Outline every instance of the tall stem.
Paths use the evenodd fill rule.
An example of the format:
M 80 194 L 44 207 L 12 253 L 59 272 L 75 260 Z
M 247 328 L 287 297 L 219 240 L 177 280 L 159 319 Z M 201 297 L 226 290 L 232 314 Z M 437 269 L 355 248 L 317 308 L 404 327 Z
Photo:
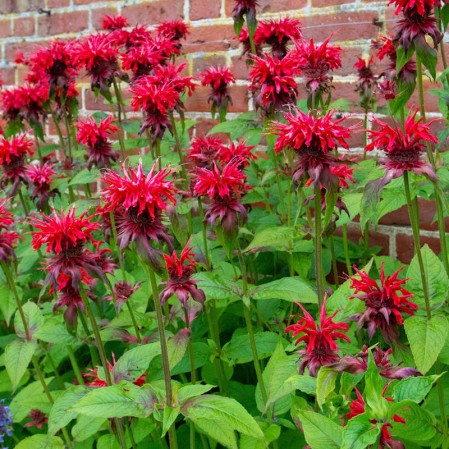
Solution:
M 206 269 L 209 271 L 211 268 L 211 264 L 208 246 L 207 235 L 207 226 L 205 222 L 204 221 L 204 214 L 201 197 L 198 197 L 198 208 L 201 220 L 202 220 L 202 230 L 203 244 L 205 253 L 206 265 Z
M 84 379 L 82 375 L 77 361 L 72 347 L 71 345 L 68 345 L 67 348 L 68 355 L 76 378 L 80 386 L 85 384 Z
M 322 232 L 321 225 L 321 191 L 319 185 L 314 188 L 314 204 L 315 214 L 314 218 L 315 232 L 314 238 L 315 248 L 315 269 L 317 290 L 318 302 L 318 307 L 320 311 L 324 298 L 324 279 L 322 263 L 322 245 L 321 236 Z
M 160 340 L 162 360 L 166 398 L 166 403 L 168 407 L 173 407 L 173 400 L 171 384 L 171 379 L 169 362 L 166 338 L 165 337 L 165 332 L 161 304 L 159 298 L 159 294 L 156 277 L 153 270 L 148 266 L 142 262 L 147 270 L 150 280 L 154 305 L 156 314 L 158 330 Z M 168 432 L 169 433 L 170 449 L 178 449 L 176 431 L 172 424 Z
M 109 367 L 103 342 L 102 341 L 99 329 L 89 301 L 82 285 L 80 283 L 79 292 L 82 299 L 85 311 L 90 321 L 95 338 L 103 368 L 106 382 L 108 386 L 114 385 L 113 384 L 111 373 Z M 127 449 L 125 440 L 124 431 L 120 419 L 116 418 L 114 420 L 117 436 L 119 443 L 123 449 Z

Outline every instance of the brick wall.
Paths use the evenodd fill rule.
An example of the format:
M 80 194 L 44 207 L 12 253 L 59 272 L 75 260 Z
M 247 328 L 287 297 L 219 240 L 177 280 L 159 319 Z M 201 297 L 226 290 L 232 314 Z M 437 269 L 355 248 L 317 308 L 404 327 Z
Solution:
M 251 109 L 251 100 L 248 96 L 247 66 L 240 57 L 241 51 L 234 38 L 232 15 L 234 0 L 125 0 L 115 1 L 77 0 L 0 0 L 0 72 L 6 85 L 20 82 L 24 75 L 24 69 L 12 63 L 18 48 L 25 53 L 55 37 L 77 37 L 100 29 L 102 17 L 106 14 L 113 15 L 119 13 L 127 17 L 131 25 L 144 24 L 156 24 L 164 20 L 182 18 L 189 24 L 191 33 L 183 46 L 189 74 L 194 75 L 210 64 L 230 65 L 238 80 L 231 92 L 234 102 L 230 109 L 231 115 Z M 381 31 L 393 30 L 395 17 L 392 7 L 386 8 L 387 0 L 259 0 L 258 19 L 286 16 L 302 19 L 304 38 L 314 38 L 317 43 L 333 33 L 333 42 L 342 46 L 344 50 L 342 54 L 343 68 L 335 72 L 334 81 L 335 86 L 334 99 L 345 98 L 357 103 L 357 95 L 354 91 L 355 76 L 353 66 L 357 56 L 368 52 L 371 40 Z M 402 210 L 385 216 L 371 238 L 371 244 L 383 246 L 383 253 L 395 256 L 407 263 L 413 255 L 413 244 L 406 211 Z M 206 99 L 207 93 L 206 88 L 198 88 L 197 92 L 187 102 L 188 116 L 198 120 L 197 133 L 205 132 L 212 124 Z M 439 239 L 432 221 L 434 214 L 431 203 L 422 202 L 423 242 L 429 244 L 435 251 L 439 251 Z M 88 79 L 83 79 L 79 87 L 81 91 L 81 114 L 86 115 L 90 109 L 107 109 L 100 99 L 97 103 L 89 88 Z M 438 116 L 436 96 L 425 95 L 429 117 Z M 362 137 L 359 133 L 352 141 L 351 153 L 362 152 Z M 361 117 L 354 106 L 348 123 L 359 121 Z M 349 230 L 351 237 L 358 238 L 358 224 L 352 224 Z M 433 125 L 436 129 L 444 124 L 442 120 Z M 50 136 L 54 133 L 50 123 L 47 132 Z M 434 87 L 430 81 L 426 81 L 426 89 Z

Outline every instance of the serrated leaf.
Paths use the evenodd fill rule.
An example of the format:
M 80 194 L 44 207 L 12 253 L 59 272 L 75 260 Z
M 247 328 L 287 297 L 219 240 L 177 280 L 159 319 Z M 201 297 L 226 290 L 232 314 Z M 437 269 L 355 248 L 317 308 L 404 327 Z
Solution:
M 17 305 L 10 288 L 4 284 L 0 286 L 0 296 L 2 299 L 0 302 L 0 309 L 3 315 L 3 317 L 7 324 L 9 325 L 10 320 L 14 313 L 17 309 Z
M 212 385 L 201 385 L 197 384 L 195 385 L 188 385 L 181 387 L 178 393 L 178 400 L 180 404 L 192 398 L 206 393 L 215 387 Z
M 424 38 L 423 40 L 420 39 L 414 39 L 417 54 L 421 60 L 423 65 L 427 68 L 433 80 L 437 79 L 436 78 L 436 68 L 438 60 L 438 54 L 436 49 L 429 46 Z
M 15 447 L 17 449 L 64 449 L 65 445 L 61 438 L 54 436 L 49 436 L 42 434 L 38 434 L 24 439 L 18 443 Z
M 338 373 L 332 368 L 326 367 L 324 366 L 320 368 L 317 377 L 316 394 L 318 406 L 322 409 L 326 399 L 335 389 Z
M 34 336 L 37 339 L 49 343 L 53 343 L 58 342 L 58 344 L 74 344 L 76 340 L 67 330 L 66 326 L 59 322 L 59 319 L 56 317 L 47 317 L 45 322 L 36 332 Z
M 310 303 L 317 304 L 317 297 L 316 292 L 309 284 L 299 277 L 287 277 L 257 286 L 249 293 L 253 300 L 278 299 L 282 299 L 291 302 Z
M 302 234 L 300 234 L 293 228 L 285 226 L 276 226 L 274 227 L 266 228 L 256 233 L 251 243 L 245 248 L 244 252 L 273 251 L 273 250 L 286 251 L 295 239 L 302 238 Z
M 295 415 L 294 417 L 299 419 L 302 425 L 307 443 L 309 444 L 312 449 L 341 449 L 342 443 L 343 431 L 342 427 L 323 415 L 311 411 L 301 410 L 295 410 Z
M 114 385 L 100 388 L 90 391 L 68 410 L 97 418 L 120 418 L 126 416 L 144 417 L 145 416 L 141 407 L 135 401 L 129 385 L 120 384 L 122 385 Z
M 124 353 L 114 366 L 111 372 L 114 384 L 122 380 L 126 380 L 132 382 L 136 380 L 147 370 L 150 363 L 153 359 L 155 357 L 161 353 L 161 348 L 159 343 L 152 343 L 141 346 L 138 346 Z
M 439 306 L 447 297 L 449 286 L 449 279 L 447 274 L 441 261 L 427 245 L 422 246 L 421 252 L 429 293 L 429 298 L 430 302 L 433 307 Z M 416 255 L 412 260 L 407 271 L 407 289 L 413 292 L 413 300 L 420 308 L 425 310 L 425 302 L 419 262 Z
M 387 412 L 387 401 L 384 399 L 383 394 L 385 383 L 380 375 L 371 350 L 368 355 L 368 367 L 365 376 L 365 389 L 364 393 L 366 398 L 366 402 L 369 408 L 374 412 L 374 416 L 385 416 Z
M 173 424 L 178 416 L 180 412 L 180 408 L 178 407 L 174 407 L 165 406 L 164 408 L 163 419 L 162 436 L 163 438 Z
M 404 66 L 409 62 L 412 57 L 414 53 L 414 45 L 411 45 L 405 53 L 404 48 L 400 44 L 396 49 L 396 73 L 399 73 Z
M 83 169 L 75 175 L 69 183 L 70 186 L 76 185 L 92 183 L 95 182 L 100 179 L 100 174 L 99 170 L 93 169 L 90 171 L 86 169 Z
M 432 388 L 433 385 L 437 380 L 440 376 L 433 375 L 435 376 L 421 377 L 411 377 L 400 380 L 394 387 L 394 398 L 395 402 L 400 402 L 404 400 L 410 400 L 414 402 L 419 403 L 424 400 Z
M 349 421 L 343 430 L 343 442 L 342 449 L 363 449 L 375 443 L 380 432 L 380 428 L 375 424 L 371 423 L 369 418 L 365 412 L 363 414 L 356 416 Z
M 5 350 L 4 359 L 5 366 L 11 381 L 14 390 L 17 388 L 37 348 L 37 344 L 33 342 L 25 340 L 15 340 L 6 346 Z
M 90 416 L 78 415 L 76 424 L 72 427 L 72 435 L 75 442 L 80 442 L 84 441 L 97 433 L 106 421 L 106 419 L 102 418 L 94 418 Z
M 418 370 L 425 374 L 429 371 L 437 359 L 439 354 L 445 343 L 448 332 L 449 323 L 446 317 L 441 315 L 437 315 L 428 320 L 424 317 L 418 316 L 413 316 L 404 321 L 404 325 L 412 353 Z

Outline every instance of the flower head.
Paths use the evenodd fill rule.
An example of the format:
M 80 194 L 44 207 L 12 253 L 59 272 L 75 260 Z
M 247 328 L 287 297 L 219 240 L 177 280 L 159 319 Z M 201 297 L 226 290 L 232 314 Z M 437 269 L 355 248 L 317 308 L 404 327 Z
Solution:
M 9 200 L 5 198 L 0 200 L 0 259 L 8 264 L 12 262 L 16 258 L 14 248 L 19 237 L 17 233 L 9 230 L 11 225 L 14 223 L 14 215 L 6 209 L 6 204 Z
M 265 53 L 263 57 L 253 56 L 253 65 L 249 75 L 251 83 L 249 87 L 255 97 L 255 104 L 256 108 L 262 108 L 265 112 L 268 115 L 275 110 L 291 104 L 296 101 L 297 93 L 297 85 L 294 79 L 295 76 L 299 75 L 300 71 L 294 58 L 288 56 L 280 60 L 276 56 L 272 57 Z
M 171 296 L 176 295 L 184 307 L 188 308 L 188 301 L 189 297 L 202 305 L 205 301 L 205 295 L 203 291 L 196 286 L 197 281 L 190 279 L 195 270 L 196 262 L 194 258 L 195 256 L 188 242 L 183 249 L 180 256 L 174 251 L 171 256 L 164 254 L 165 261 L 169 277 L 168 281 L 164 283 L 166 286 L 160 294 L 161 303 L 164 304 Z
M 127 18 L 123 16 L 119 15 L 114 16 L 114 17 L 107 15 L 105 15 L 102 22 L 102 29 L 105 30 L 115 30 L 124 28 L 129 26 L 129 24 Z
M 158 25 L 156 28 L 158 35 L 170 40 L 178 43 L 181 39 L 185 39 L 189 32 L 188 26 L 181 20 L 175 20 L 171 21 L 166 21 Z
M 28 416 L 31 420 L 24 425 L 24 427 L 37 427 L 37 429 L 42 429 L 43 425 L 48 423 L 48 418 L 44 412 L 39 409 L 32 409 L 28 415 Z
M 4 443 L 4 437 L 6 436 L 11 437 L 13 428 L 12 427 L 13 422 L 13 418 L 9 407 L 4 405 L 4 399 L 0 399 L 0 443 Z
M 239 141 L 236 145 L 233 141 L 227 146 L 222 146 L 219 153 L 218 157 L 222 162 L 226 164 L 232 160 L 240 160 L 240 165 L 238 166 L 240 169 L 249 165 L 251 160 L 255 160 L 256 156 L 251 151 L 256 147 L 246 145 L 246 141 Z
M 304 308 L 301 303 L 296 303 L 301 309 L 304 316 L 299 316 L 298 322 L 287 327 L 284 332 L 292 332 L 293 337 L 300 335 L 295 344 L 302 342 L 306 345 L 305 349 L 298 352 L 302 358 L 299 370 L 301 375 L 304 371 L 306 366 L 309 370 L 309 374 L 315 377 L 317 370 L 320 366 L 327 366 L 339 360 L 337 352 L 338 348 L 336 342 L 339 339 L 349 342 L 351 341 L 345 333 L 349 328 L 347 324 L 340 322 L 336 324 L 333 320 L 337 311 L 329 317 L 327 317 L 326 308 L 327 297 L 325 299 L 320 312 L 320 321 L 317 326 L 313 318 Z
M 53 175 L 57 174 L 53 169 L 53 164 L 47 161 L 43 164 L 39 161 L 36 161 L 27 167 L 26 174 L 33 189 L 31 196 L 33 200 L 37 200 L 38 209 L 43 209 L 48 203 L 49 198 L 55 196 L 57 190 L 51 190 L 51 184 L 53 180 Z
M 118 281 L 114 286 L 114 293 L 116 301 L 115 306 L 117 313 L 119 313 L 123 305 L 127 302 L 130 297 L 140 286 L 142 282 L 138 282 L 133 288 L 132 284 L 126 281 Z M 108 300 L 113 301 L 114 297 L 111 295 L 103 298 L 104 300 Z
M 286 56 L 288 51 L 287 46 L 289 42 L 298 40 L 302 38 L 302 34 L 300 26 L 301 22 L 297 19 L 287 17 L 285 18 L 259 22 L 254 37 L 255 45 L 270 45 L 272 48 L 272 54 L 280 59 Z
M 376 80 L 372 71 L 373 59 L 372 57 L 368 58 L 362 58 L 358 57 L 358 59 L 354 66 L 357 70 L 358 74 L 358 81 L 356 85 L 356 91 L 359 92 L 360 98 L 360 105 L 366 110 L 372 107 L 375 103 L 376 99 L 374 94 L 374 90 L 376 86 Z
M 429 127 L 430 123 L 426 124 L 422 123 L 422 118 L 416 120 L 417 111 L 409 113 L 405 121 L 404 130 L 397 126 L 393 128 L 388 124 L 377 119 L 373 119 L 373 123 L 379 126 L 379 130 L 370 130 L 368 131 L 372 139 L 371 143 L 367 145 L 366 150 L 370 151 L 376 148 L 385 152 L 386 156 L 382 163 L 386 170 L 386 178 L 389 180 L 402 176 L 405 170 L 411 171 L 417 174 L 423 174 L 429 176 L 432 180 L 437 178 L 430 164 L 421 160 L 421 154 L 426 151 L 426 143 L 437 143 L 438 139 L 432 135 Z
M 341 67 L 341 57 L 340 59 L 341 48 L 337 46 L 329 44 L 330 36 L 320 46 L 315 44 L 312 38 L 309 43 L 304 40 L 296 43 L 295 55 L 298 60 L 298 64 L 303 73 L 306 78 L 306 87 L 310 93 L 315 93 L 328 92 L 331 86 L 332 78 L 329 74 L 329 72 Z
M 87 146 L 88 158 L 88 168 L 90 169 L 94 164 L 100 168 L 108 167 L 111 165 L 111 161 L 116 161 L 119 156 L 118 152 L 112 150 L 112 145 L 108 138 L 110 134 L 118 130 L 118 128 L 111 124 L 114 119 L 111 115 L 104 119 L 101 119 L 98 124 L 91 116 L 84 120 L 79 120 L 75 126 L 79 129 L 76 135 L 77 141 L 84 144 Z
M 144 45 L 132 46 L 123 54 L 121 54 L 122 66 L 124 70 L 131 70 L 134 75 L 133 82 L 142 76 L 151 74 L 155 66 L 163 62 L 166 58 L 165 54 L 156 41 L 151 40 Z
M 235 6 L 232 12 L 234 22 L 238 22 L 243 21 L 243 16 L 246 15 L 248 23 L 256 23 L 256 8 L 258 5 L 257 0 L 235 0 Z
M 212 169 L 213 164 L 219 157 L 225 146 L 223 141 L 219 137 L 211 135 L 212 136 L 196 137 L 191 141 L 191 147 L 188 151 L 188 159 L 194 162 L 195 166 L 205 168 Z
M 208 98 L 208 102 L 212 104 L 212 116 L 214 116 L 217 109 L 220 111 L 220 115 L 226 114 L 228 105 L 233 103 L 228 90 L 230 84 L 235 82 L 235 78 L 234 76 L 227 67 L 210 67 L 199 74 L 203 86 L 209 85 L 211 88 L 211 92 Z
M 425 15 L 426 11 L 431 9 L 435 6 L 440 6 L 440 0 L 389 0 L 388 6 L 394 3 L 396 7 L 395 14 L 399 14 L 402 10 L 404 13 L 411 9 L 415 9 L 421 15 Z
M 379 327 L 385 340 L 390 344 L 399 341 L 399 335 L 398 326 L 403 324 L 402 312 L 412 316 L 419 306 L 408 300 L 414 295 L 403 287 L 407 280 L 397 278 L 403 267 L 398 270 L 391 275 L 386 277 L 384 271 L 384 267 L 381 263 L 380 270 L 380 285 L 363 271 L 355 270 L 359 278 L 355 277 L 351 278 L 351 288 L 355 289 L 355 293 L 351 298 L 355 298 L 359 299 L 365 303 L 366 309 L 364 312 L 355 315 L 351 318 L 356 321 L 359 327 L 367 327 L 368 335 L 370 340 Z

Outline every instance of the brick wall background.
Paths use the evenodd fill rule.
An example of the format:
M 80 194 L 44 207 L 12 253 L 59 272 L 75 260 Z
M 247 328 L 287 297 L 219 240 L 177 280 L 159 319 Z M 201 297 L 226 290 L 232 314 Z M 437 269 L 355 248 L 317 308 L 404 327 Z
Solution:
M 100 29 L 103 15 L 123 14 L 133 26 L 139 24 L 153 25 L 165 20 L 182 19 L 190 25 L 190 35 L 182 47 L 189 74 L 194 75 L 210 64 L 229 65 L 238 80 L 231 92 L 234 103 L 230 110 L 230 116 L 252 108 L 251 100 L 248 96 L 247 66 L 240 56 L 241 50 L 234 37 L 232 14 L 235 0 L 111 0 L 107 1 L 85 0 L 0 0 L 0 72 L 6 85 L 20 83 L 26 70 L 13 64 L 17 49 L 26 53 L 54 38 L 78 37 Z M 332 41 L 344 49 L 342 55 L 343 67 L 334 73 L 335 90 L 332 99 L 345 98 L 354 103 L 347 121 L 349 126 L 363 117 L 357 111 L 356 105 L 358 96 L 354 91 L 355 76 L 353 67 L 356 57 L 368 52 L 371 40 L 379 33 L 393 29 L 395 19 L 393 7 L 386 7 L 387 0 L 259 0 L 258 19 L 265 19 L 288 16 L 301 19 L 303 27 L 303 34 L 306 39 L 313 37 L 316 42 L 320 42 L 333 33 Z M 371 244 L 383 246 L 382 252 L 408 263 L 413 255 L 413 244 L 406 209 L 384 216 L 376 230 L 371 232 Z M 207 88 L 200 87 L 187 102 L 188 117 L 198 120 L 195 132 L 200 135 L 212 126 L 207 101 Z M 423 243 L 428 243 L 435 251 L 439 252 L 439 240 L 436 226 L 432 224 L 434 209 L 432 204 L 422 201 L 420 209 Z M 89 82 L 86 77 L 79 86 L 81 92 L 80 105 L 82 115 L 88 115 L 91 109 L 108 109 L 101 99 L 97 103 L 89 87 Z M 438 117 L 437 98 L 426 94 L 428 117 Z M 351 143 L 351 153 L 361 154 L 362 150 L 362 134 L 356 134 Z M 356 242 L 360 234 L 356 223 L 349 228 L 350 235 Z M 56 137 L 50 122 L 46 127 L 49 138 Z M 444 122 L 440 120 L 434 124 L 435 130 L 442 127 Z M 425 87 L 429 89 L 436 87 L 428 80 Z

